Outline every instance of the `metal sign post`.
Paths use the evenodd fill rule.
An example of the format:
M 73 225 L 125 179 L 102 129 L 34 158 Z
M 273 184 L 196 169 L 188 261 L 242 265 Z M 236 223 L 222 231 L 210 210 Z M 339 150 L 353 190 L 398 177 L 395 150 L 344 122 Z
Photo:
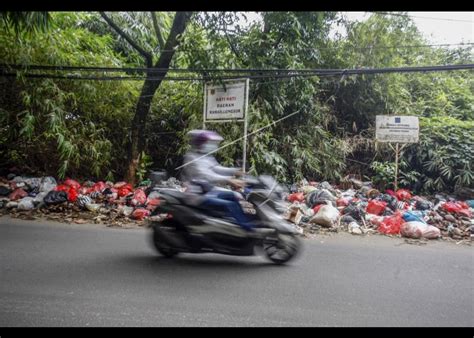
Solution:
M 249 84 L 249 80 L 247 77 L 246 81 L 246 85 L 245 104 L 244 125 L 244 132 L 243 159 L 243 172 L 245 173 L 246 172 L 246 168 L 247 148 L 247 144 L 248 114 L 248 104 Z
M 224 85 L 211 85 L 205 84 L 204 89 L 203 124 L 203 129 L 206 129 L 206 123 L 244 122 L 243 152 L 243 171 L 246 172 L 247 148 L 248 116 L 248 105 L 249 83 L 249 78 L 245 79 L 236 79 L 224 81 Z

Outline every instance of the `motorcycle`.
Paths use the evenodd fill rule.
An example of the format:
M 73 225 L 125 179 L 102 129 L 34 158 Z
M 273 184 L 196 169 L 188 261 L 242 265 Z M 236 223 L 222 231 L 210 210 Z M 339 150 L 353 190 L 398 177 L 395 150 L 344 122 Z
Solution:
M 215 253 L 240 256 L 254 256 L 260 247 L 269 259 L 276 264 L 283 264 L 296 256 L 302 246 L 295 226 L 282 217 L 287 208 L 283 202 L 283 196 L 285 189 L 269 176 L 263 176 L 255 177 L 247 176 L 243 179 L 246 185 L 245 201 L 253 207 L 255 228 L 251 231 L 244 230 L 231 219 L 224 211 L 214 210 L 207 210 L 199 206 L 205 197 L 205 193 L 212 189 L 205 182 L 193 181 L 192 184 L 202 187 L 202 194 L 193 194 L 167 188 L 155 188 L 160 200 L 159 205 L 152 215 L 167 215 L 164 219 L 151 221 L 151 240 L 156 250 L 164 256 L 170 258 L 182 252 L 191 253 Z

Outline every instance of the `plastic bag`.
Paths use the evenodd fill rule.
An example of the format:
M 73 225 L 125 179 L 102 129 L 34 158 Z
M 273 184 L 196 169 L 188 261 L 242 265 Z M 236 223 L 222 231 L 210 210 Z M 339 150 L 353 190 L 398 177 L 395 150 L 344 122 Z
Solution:
M 133 190 L 130 184 L 126 184 L 118 188 L 118 192 L 117 192 L 119 197 L 123 197 L 128 195 L 133 192 L 131 191 Z
M 150 215 L 151 211 L 143 208 L 138 208 L 134 210 L 132 214 L 132 218 L 138 220 L 142 220 L 146 217 Z
M 122 181 L 115 183 L 113 187 L 117 189 L 118 189 L 127 185 L 129 183 Z
M 91 203 L 87 203 L 85 206 L 86 209 L 92 212 L 96 212 L 99 211 L 100 207 L 101 207 L 100 204 Z
M 151 198 L 153 199 L 148 198 L 146 204 L 147 204 L 146 209 L 151 211 L 155 210 L 158 205 L 159 207 L 160 202 L 159 198 Z
M 454 213 L 468 217 L 472 217 L 472 214 L 469 209 L 469 205 L 467 203 L 463 202 L 445 202 L 445 203 L 441 205 L 441 208 L 446 211 L 452 213 Z
M 58 185 L 54 188 L 54 191 L 63 191 L 67 193 L 69 191 L 70 187 L 66 185 L 62 184 Z
M 435 239 L 440 237 L 441 233 L 439 229 L 435 227 L 421 222 L 416 221 L 407 222 L 402 224 L 400 230 L 401 235 L 405 237 L 412 238 L 416 239 L 421 238 Z
M 400 189 L 395 192 L 396 196 L 399 201 L 407 201 L 411 199 L 412 197 L 412 196 L 409 190 L 404 189 Z
M 316 215 L 312 217 L 310 221 L 311 223 L 315 223 L 323 226 L 330 227 L 334 225 L 337 221 L 340 215 L 338 209 L 331 205 L 323 205 L 319 210 Z
M 20 210 L 30 210 L 34 209 L 34 202 L 33 204 L 34 198 L 32 197 L 24 197 L 24 198 L 18 201 L 18 206 L 16 207 Z
M 387 206 L 392 210 L 394 211 L 397 209 L 397 205 L 398 201 L 397 198 L 389 194 L 383 194 L 377 197 L 379 198 L 377 199 L 387 202 Z
M 304 194 L 301 192 L 297 193 L 294 193 L 289 195 L 288 197 L 288 201 L 293 203 L 293 202 L 297 201 L 298 202 L 303 202 L 304 200 Z
M 385 209 L 387 205 L 387 202 L 383 201 L 375 200 L 371 200 L 368 204 L 366 210 L 368 213 L 378 215 L 382 214 Z
M 101 181 L 100 181 L 96 183 L 91 187 L 91 190 L 97 192 L 101 192 L 107 187 L 105 183 Z
M 76 203 L 79 207 L 84 208 L 87 204 L 91 204 L 93 202 L 91 198 L 89 196 L 80 194 L 77 198 Z
M 127 217 L 131 215 L 132 215 L 133 211 L 133 207 L 126 206 L 122 206 L 124 207 L 119 208 L 119 212 L 123 215 Z
M 65 185 L 73 188 L 77 190 L 79 190 L 81 186 L 78 182 L 72 179 L 67 179 L 62 183 Z
M 133 206 L 142 205 L 144 205 L 146 202 L 147 198 L 145 192 L 141 189 L 136 189 L 134 193 L 133 197 L 130 204 Z
M 11 201 L 15 201 L 27 196 L 28 194 L 27 192 L 20 188 L 16 188 L 13 192 L 10 193 L 9 198 Z
M 39 188 L 41 184 L 41 178 L 37 178 L 33 177 L 31 178 L 26 178 L 24 181 L 25 183 L 31 191 L 32 190 L 39 189 Z
M 365 210 L 362 206 L 354 204 L 355 202 L 353 199 L 353 203 L 350 204 L 350 205 L 343 209 L 342 213 L 346 215 L 346 214 L 351 216 L 356 220 L 362 220 L 362 216 L 363 218 L 365 215 Z
M 51 181 L 43 181 L 40 186 L 39 192 L 45 192 L 47 193 L 55 189 L 57 185 L 56 183 L 52 183 Z
M 417 222 L 426 223 L 422 217 L 418 215 L 413 212 L 408 212 L 408 211 L 403 213 L 402 218 L 403 218 L 405 222 L 412 222 L 416 221 Z
M 0 196 L 7 196 L 13 191 L 7 187 L 3 186 L 0 186 Z
M 401 226 L 404 222 L 400 212 L 396 212 L 393 216 L 389 216 L 385 218 L 384 219 L 381 223 L 378 229 L 379 232 L 386 234 L 397 234 L 400 232 L 400 228 Z
M 339 207 L 345 207 L 349 205 L 349 200 L 344 198 L 340 198 L 336 200 L 336 206 Z
M 39 204 L 43 202 L 44 201 L 44 197 L 49 193 L 47 192 L 41 192 L 39 193 L 34 197 L 33 202 L 35 204 Z
M 78 194 L 77 190 L 72 187 L 71 187 L 67 193 L 68 195 L 68 201 L 73 202 L 75 202 L 77 200 Z
M 315 215 L 316 214 L 317 214 L 319 210 L 323 205 L 324 204 L 319 204 L 317 205 L 312 209 Z
M 329 201 L 335 205 L 336 198 L 332 195 L 332 193 L 325 189 L 319 189 L 310 193 L 306 198 L 306 204 L 311 207 L 313 207 L 318 204 L 325 204 L 327 200 L 328 201 Z
M 51 190 L 44 198 L 44 202 L 47 206 L 52 205 L 60 204 L 65 202 L 69 199 L 68 198 L 67 192 L 63 191 L 59 191 Z

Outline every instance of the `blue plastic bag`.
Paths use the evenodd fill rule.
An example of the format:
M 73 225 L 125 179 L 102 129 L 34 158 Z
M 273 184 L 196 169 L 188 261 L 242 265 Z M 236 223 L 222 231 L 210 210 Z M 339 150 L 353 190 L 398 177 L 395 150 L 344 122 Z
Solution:
M 423 214 L 420 212 L 408 212 L 408 211 L 403 213 L 402 218 L 403 218 L 405 222 L 409 222 L 416 221 L 421 222 L 426 224 L 425 220 L 423 218 Z

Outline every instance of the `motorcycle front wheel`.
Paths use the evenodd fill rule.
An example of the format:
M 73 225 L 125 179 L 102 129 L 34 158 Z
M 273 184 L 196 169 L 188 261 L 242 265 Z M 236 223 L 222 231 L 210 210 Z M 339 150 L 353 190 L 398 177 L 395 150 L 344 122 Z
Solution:
M 152 242 L 156 250 L 162 255 L 167 258 L 171 258 L 177 255 L 179 252 L 167 243 L 162 237 L 158 231 L 153 227 L 152 238 Z

